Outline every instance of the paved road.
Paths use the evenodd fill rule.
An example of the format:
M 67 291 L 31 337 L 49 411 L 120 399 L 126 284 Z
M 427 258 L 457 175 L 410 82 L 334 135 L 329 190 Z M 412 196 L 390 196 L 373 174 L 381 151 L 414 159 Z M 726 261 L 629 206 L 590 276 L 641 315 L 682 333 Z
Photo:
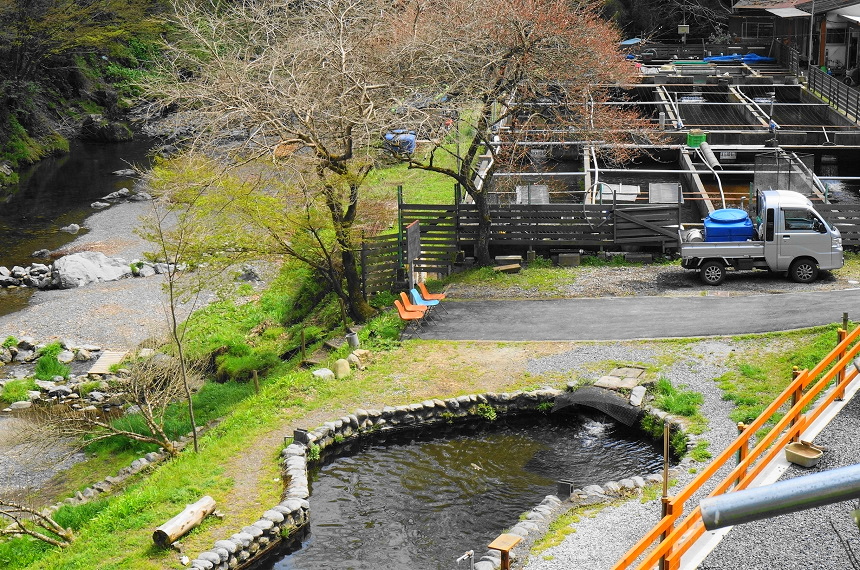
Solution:
M 426 327 L 420 338 L 447 340 L 549 341 L 570 340 L 621 340 L 742 334 L 781 331 L 840 322 L 844 311 L 852 318 L 860 320 L 860 289 L 784 294 L 768 294 L 732 297 L 627 297 L 510 301 L 445 301 L 448 314 L 441 313 L 441 318 Z

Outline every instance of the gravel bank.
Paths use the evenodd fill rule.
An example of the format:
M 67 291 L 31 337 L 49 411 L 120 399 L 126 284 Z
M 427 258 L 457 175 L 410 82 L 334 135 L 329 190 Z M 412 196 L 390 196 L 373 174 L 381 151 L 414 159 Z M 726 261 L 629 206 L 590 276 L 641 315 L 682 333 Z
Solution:
M 82 344 L 87 343 L 97 344 L 106 349 L 126 349 L 134 347 L 146 338 L 163 335 L 166 330 L 165 296 L 162 290 L 163 278 L 157 275 L 149 278 L 131 278 L 113 282 L 93 284 L 78 289 L 38 291 L 34 292 L 28 307 L 11 315 L 0 316 L 0 337 L 29 335 L 40 341 L 52 339 L 66 338 Z M 130 261 L 141 258 L 150 245 L 133 232 L 140 224 L 140 218 L 150 213 L 151 205 L 147 202 L 130 202 L 112 206 L 89 217 L 83 224 L 89 231 L 57 253 L 67 253 L 86 250 L 99 251 L 110 257 L 115 257 Z

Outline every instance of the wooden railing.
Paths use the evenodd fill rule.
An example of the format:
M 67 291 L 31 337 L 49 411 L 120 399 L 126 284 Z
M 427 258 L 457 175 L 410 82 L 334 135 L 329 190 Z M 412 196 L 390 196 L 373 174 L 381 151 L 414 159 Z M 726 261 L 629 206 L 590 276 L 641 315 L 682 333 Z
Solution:
M 739 460 L 733 470 L 710 492 L 709 497 L 746 488 L 783 449 L 789 442 L 798 440 L 801 434 L 824 410 L 832 402 L 843 397 L 845 386 L 857 376 L 857 370 L 847 370 L 860 349 L 856 342 L 860 334 L 860 326 L 849 334 L 839 328 L 837 347 L 811 370 L 795 371 L 793 380 L 777 398 L 748 426 L 738 425 L 742 430 L 738 438 L 676 496 L 664 499 L 664 516 L 654 528 L 634 545 L 614 566 L 614 570 L 631 568 L 650 570 L 662 562 L 666 570 L 680 569 L 681 558 L 705 532 L 699 507 L 695 507 L 684 519 L 678 522 L 683 513 L 685 503 L 714 478 L 720 469 L 729 465 L 740 451 Z M 791 408 L 759 442 L 752 450 L 748 451 L 750 442 L 769 419 L 789 401 Z M 834 379 L 836 384 L 833 390 L 807 413 L 802 413 Z

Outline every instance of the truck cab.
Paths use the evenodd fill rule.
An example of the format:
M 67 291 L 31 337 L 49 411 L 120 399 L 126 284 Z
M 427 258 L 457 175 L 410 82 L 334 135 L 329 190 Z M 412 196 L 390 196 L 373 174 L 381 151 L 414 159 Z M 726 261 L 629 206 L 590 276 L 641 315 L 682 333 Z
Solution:
M 814 208 L 810 200 L 801 194 L 791 191 L 769 190 L 757 192 L 757 221 L 759 221 L 759 239 L 764 241 L 765 258 L 769 269 L 776 271 L 788 271 L 791 278 L 799 282 L 810 282 L 816 278 L 819 269 L 838 269 L 844 264 L 841 234 L 837 228 L 829 226 Z
M 759 269 L 786 272 L 793 281 L 805 283 L 816 279 L 820 269 L 836 269 L 842 267 L 844 261 L 841 235 L 838 229 L 829 225 L 815 209 L 809 199 L 797 192 L 780 190 L 769 190 L 757 192 L 755 217 L 753 223 L 755 234 L 752 238 L 741 241 L 716 241 L 692 242 L 682 240 L 681 247 L 682 267 L 699 270 L 701 280 L 707 285 L 718 285 L 723 281 L 727 270 Z

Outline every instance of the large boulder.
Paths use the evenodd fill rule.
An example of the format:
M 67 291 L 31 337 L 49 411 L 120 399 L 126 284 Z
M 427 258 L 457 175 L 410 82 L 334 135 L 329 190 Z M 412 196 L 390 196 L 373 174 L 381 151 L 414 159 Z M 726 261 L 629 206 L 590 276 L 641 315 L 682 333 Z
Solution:
M 55 261 L 53 268 L 53 282 L 56 287 L 63 289 L 69 289 L 84 286 L 90 283 L 105 281 L 114 281 L 131 275 L 131 269 L 128 263 L 121 259 L 110 258 L 99 252 L 87 251 L 66 256 Z
M 118 142 L 129 141 L 133 139 L 133 133 L 125 123 L 107 120 L 103 115 L 92 114 L 87 116 L 84 120 L 80 128 L 80 138 L 96 142 Z

